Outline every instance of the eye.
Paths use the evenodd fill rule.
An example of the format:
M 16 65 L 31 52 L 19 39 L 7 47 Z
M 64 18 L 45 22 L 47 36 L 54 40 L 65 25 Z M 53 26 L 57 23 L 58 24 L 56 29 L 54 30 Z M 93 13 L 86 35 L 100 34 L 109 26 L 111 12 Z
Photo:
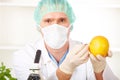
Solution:
M 64 23 L 62 22 L 65 22 L 65 20 L 66 19 L 62 18 L 61 17 L 60 22 Z
M 47 23 L 50 23 L 51 21 L 52 20 L 48 19 L 44 21 Z
M 52 23 L 52 19 L 48 18 L 44 20 L 44 23 L 47 24 L 51 24 Z

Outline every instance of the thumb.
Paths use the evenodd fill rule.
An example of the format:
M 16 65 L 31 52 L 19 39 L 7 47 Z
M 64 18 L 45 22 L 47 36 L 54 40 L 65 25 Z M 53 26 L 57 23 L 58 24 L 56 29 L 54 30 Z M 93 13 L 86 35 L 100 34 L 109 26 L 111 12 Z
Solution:
M 112 51 L 109 50 L 108 53 L 108 57 L 112 57 Z

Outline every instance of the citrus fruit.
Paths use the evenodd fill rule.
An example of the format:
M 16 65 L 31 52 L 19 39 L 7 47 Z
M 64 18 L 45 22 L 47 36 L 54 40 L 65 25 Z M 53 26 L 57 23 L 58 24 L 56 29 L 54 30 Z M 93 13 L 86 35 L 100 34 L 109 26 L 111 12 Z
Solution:
M 89 47 L 89 51 L 95 56 L 99 54 L 100 55 L 104 57 L 106 57 L 108 53 L 109 47 L 109 43 L 107 38 L 103 36 L 95 36 L 95 38 L 94 36 L 90 42 Z

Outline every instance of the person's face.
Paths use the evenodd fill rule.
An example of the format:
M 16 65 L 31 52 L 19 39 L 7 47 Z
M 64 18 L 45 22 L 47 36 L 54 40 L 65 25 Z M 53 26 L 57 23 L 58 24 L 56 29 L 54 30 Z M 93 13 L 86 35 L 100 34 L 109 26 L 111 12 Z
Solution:
M 70 26 L 70 22 L 66 14 L 61 12 L 51 12 L 53 13 L 49 13 L 44 16 L 43 17 L 41 21 L 40 26 L 41 28 L 48 27 L 51 25 L 56 24 L 62 25 L 64 27 L 68 28 Z M 70 31 L 70 27 L 68 30 L 67 38 L 69 38 Z M 42 35 L 43 37 L 44 35 L 41 30 L 40 28 L 40 31 Z M 67 41 L 65 45 L 68 45 L 68 41 Z
M 70 22 L 66 14 L 62 12 L 51 12 L 53 13 L 49 13 L 44 16 L 43 17 L 41 21 L 40 26 L 43 28 L 50 25 L 55 24 L 57 24 L 67 27 L 70 25 Z

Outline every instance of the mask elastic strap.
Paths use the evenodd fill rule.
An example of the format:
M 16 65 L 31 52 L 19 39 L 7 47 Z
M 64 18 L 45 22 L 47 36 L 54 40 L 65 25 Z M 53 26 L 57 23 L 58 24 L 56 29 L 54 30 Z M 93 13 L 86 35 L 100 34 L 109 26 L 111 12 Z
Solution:
M 73 29 L 73 25 L 71 23 L 68 28 L 68 30 L 69 28 L 71 32 Z
M 36 24 L 36 27 L 39 32 L 41 28 L 41 26 L 37 24 Z

